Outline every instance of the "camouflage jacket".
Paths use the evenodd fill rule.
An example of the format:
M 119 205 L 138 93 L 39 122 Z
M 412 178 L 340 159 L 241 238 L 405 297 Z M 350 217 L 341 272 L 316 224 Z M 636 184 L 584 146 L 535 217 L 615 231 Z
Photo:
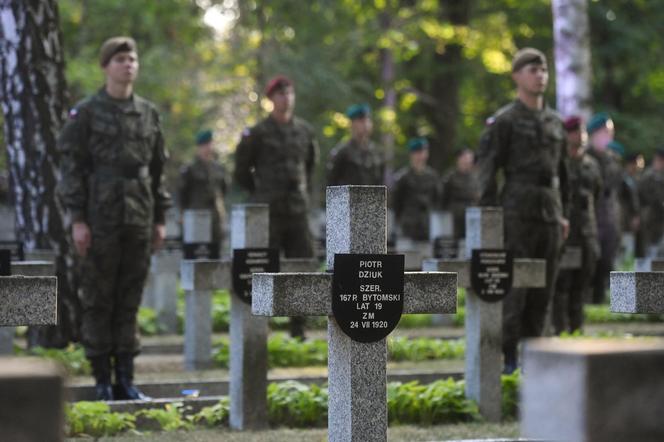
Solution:
M 180 183 L 178 191 L 179 202 L 181 209 L 215 209 L 219 201 L 223 201 L 223 198 L 227 190 L 226 173 L 223 167 L 215 161 L 207 162 L 197 157 L 190 163 L 180 169 Z
M 473 172 L 463 173 L 455 169 L 443 176 L 442 184 L 441 205 L 442 210 L 448 210 L 452 212 L 465 211 L 465 208 L 478 204 L 480 195 L 477 175 Z
M 339 145 L 332 150 L 327 166 L 327 186 L 350 185 L 384 185 L 385 163 L 383 156 L 377 149 L 372 141 L 365 147 L 359 146 L 355 140 L 352 139 Z
M 658 238 L 662 235 L 664 228 L 662 221 L 664 218 L 664 171 L 657 171 L 651 167 L 645 170 L 638 183 L 639 195 L 641 206 L 642 223 L 641 229 L 646 232 L 649 237 Z
M 58 146 L 61 153 L 61 180 L 58 186 L 58 192 L 73 221 L 84 221 L 94 229 L 114 228 L 123 225 L 149 226 L 155 223 L 164 223 L 165 211 L 171 204 L 170 196 L 163 185 L 163 170 L 168 154 L 165 148 L 158 114 L 153 104 L 134 94 L 129 100 L 117 100 L 110 97 L 103 88 L 95 94 L 78 103 L 71 111 L 58 139 Z
M 397 222 L 404 235 L 416 240 L 427 240 L 429 236 L 429 217 L 439 198 L 439 176 L 430 166 L 418 173 L 409 166 L 397 172 L 395 185 L 392 194 L 392 202 Z
M 575 243 L 585 238 L 597 238 L 596 203 L 602 195 L 602 181 L 601 172 L 598 164 L 595 159 L 586 153 L 577 158 L 570 158 L 569 164 L 571 197 L 570 206 L 570 232 L 568 242 L 570 244 Z
M 619 200 L 619 193 L 622 182 L 622 168 L 616 155 L 611 150 L 598 150 L 591 148 L 587 152 L 595 159 L 599 165 L 602 177 L 603 187 L 602 196 L 598 199 L 596 210 L 599 232 L 613 231 L 617 231 L 620 225 Z
M 296 117 L 287 124 L 280 124 L 269 116 L 254 127 L 245 131 L 236 151 L 234 180 L 243 188 L 251 193 L 251 201 L 259 203 L 268 203 L 272 212 L 295 213 L 307 213 L 312 174 L 318 155 L 318 146 L 313 129 L 308 123 Z
M 568 193 L 568 181 L 566 136 L 561 119 L 557 113 L 547 106 L 538 111 L 531 110 L 518 100 L 500 109 L 493 117 L 487 119 L 487 127 L 482 135 L 478 152 L 478 174 L 481 205 L 502 205 L 506 217 L 515 217 L 525 220 L 553 223 L 558 222 L 561 217 L 566 216 L 569 198 Z M 500 193 L 497 178 L 499 169 L 503 172 L 504 182 Z

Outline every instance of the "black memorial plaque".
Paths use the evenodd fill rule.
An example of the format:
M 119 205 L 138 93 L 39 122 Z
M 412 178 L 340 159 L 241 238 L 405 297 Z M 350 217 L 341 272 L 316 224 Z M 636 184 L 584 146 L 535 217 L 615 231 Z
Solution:
M 279 260 L 279 250 L 274 248 L 248 248 L 246 249 L 233 249 L 232 275 L 233 281 L 233 291 L 244 302 L 251 306 L 252 273 L 277 273 L 280 271 Z
M 0 249 L 0 276 L 11 276 L 11 259 L 12 255 L 11 250 L 7 249 Z
M 403 309 L 404 283 L 404 255 L 364 254 L 335 254 L 332 297 L 332 310 L 337 323 L 345 334 L 355 341 L 368 343 L 378 341 L 386 337 L 398 325 Z
M 477 249 L 472 251 L 471 268 L 471 286 L 479 298 L 487 302 L 496 302 L 500 301 L 506 297 L 512 287 L 513 273 L 513 257 L 510 251 L 498 249 Z
M 218 243 L 183 243 L 183 257 L 188 260 L 209 259 L 213 260 L 220 259 L 220 248 Z
M 18 261 L 24 261 L 25 259 L 24 249 L 23 242 L 19 241 L 0 240 L 0 249 L 9 250 L 11 254 L 11 260 Z
M 452 237 L 447 237 L 439 236 L 434 239 L 433 244 L 433 254 L 436 259 L 454 259 L 458 258 L 458 243 L 456 239 Z

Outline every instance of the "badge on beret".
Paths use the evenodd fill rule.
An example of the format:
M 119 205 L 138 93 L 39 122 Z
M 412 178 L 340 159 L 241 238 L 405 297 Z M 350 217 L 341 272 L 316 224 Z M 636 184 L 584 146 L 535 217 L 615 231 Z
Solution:
M 73 108 L 69 111 L 68 115 L 69 119 L 71 119 L 73 120 L 77 118 L 78 112 L 76 108 Z
M 245 128 L 242 133 L 242 134 L 243 137 L 247 137 L 251 135 L 251 131 L 250 128 Z
M 485 120 L 485 124 L 486 126 L 490 126 L 494 124 L 496 120 L 496 118 L 492 116 Z

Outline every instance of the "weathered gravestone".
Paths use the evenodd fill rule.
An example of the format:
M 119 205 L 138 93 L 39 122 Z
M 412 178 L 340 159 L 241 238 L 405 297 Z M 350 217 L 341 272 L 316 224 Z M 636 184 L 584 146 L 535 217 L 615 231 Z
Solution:
M 657 271 L 653 272 L 611 272 L 610 277 L 610 310 L 615 313 L 656 314 L 664 314 L 664 272 Z
M 220 258 L 220 244 L 213 241 L 212 234 L 212 230 L 213 216 L 211 210 L 185 210 L 183 213 L 183 250 L 184 258 L 188 260 L 197 259 L 205 259 L 216 260 Z
M 53 276 L 55 273 L 55 268 L 53 262 L 43 261 L 15 261 L 10 263 L 10 274 L 18 276 Z M 9 355 L 13 354 L 13 342 L 15 334 L 15 327 L 0 327 L 0 355 Z M 6 263 L 1 263 L 0 267 L 5 267 Z M 0 261 L 2 261 L 2 257 L 0 257 Z M 5 260 L 7 257 L 5 254 Z
M 0 359 L 0 441 L 62 441 L 63 403 L 63 382 L 61 372 L 49 362 L 31 359 L 6 357 Z M 0 326 L 39 325 L 57 325 L 57 278 L 51 277 L 2 276 L 0 280 Z
M 581 442 L 654 442 L 664 440 L 664 421 L 661 414 L 664 409 L 664 340 L 578 340 L 538 339 L 525 342 L 520 410 L 522 435 L 558 441 Z
M 664 259 L 660 258 L 635 258 L 635 272 L 653 272 L 664 271 Z
M 329 441 L 385 441 L 387 436 L 386 376 L 387 349 L 385 337 L 396 324 L 401 313 L 453 313 L 456 308 L 456 275 L 452 273 L 430 272 L 396 272 L 389 269 L 403 265 L 400 256 L 386 255 L 387 245 L 386 187 L 382 186 L 340 186 L 327 188 L 327 267 L 335 273 L 310 273 L 254 274 L 252 295 L 253 299 L 252 310 L 254 314 L 264 316 L 328 316 L 328 368 L 329 376 L 328 435 Z M 382 291 L 382 283 L 393 284 L 392 292 Z M 337 266 L 351 269 L 350 273 L 337 273 Z M 364 343 L 370 336 L 379 340 Z M 404 285 L 398 287 L 402 276 Z
M 478 403 L 481 414 L 489 421 L 499 421 L 502 415 L 501 404 L 502 339 L 502 303 L 498 302 L 505 296 L 510 287 L 502 288 L 500 294 L 480 296 L 472 290 L 472 280 L 474 276 L 471 270 L 472 262 L 465 260 L 426 260 L 423 264 L 423 270 L 432 271 L 449 271 L 458 273 L 459 286 L 466 288 L 466 302 L 465 325 L 466 344 L 465 365 L 466 395 Z M 477 257 L 481 257 L 478 251 L 485 250 L 489 251 L 485 257 L 492 261 L 497 257 L 499 262 L 503 260 L 503 220 L 502 209 L 493 207 L 473 207 L 466 210 L 466 255 L 472 256 L 474 250 Z M 524 259 L 514 258 L 511 266 L 505 261 L 501 264 L 490 264 L 501 272 L 487 272 L 488 283 L 493 278 L 496 282 L 505 283 L 511 277 L 511 288 L 545 287 L 546 261 L 539 259 Z

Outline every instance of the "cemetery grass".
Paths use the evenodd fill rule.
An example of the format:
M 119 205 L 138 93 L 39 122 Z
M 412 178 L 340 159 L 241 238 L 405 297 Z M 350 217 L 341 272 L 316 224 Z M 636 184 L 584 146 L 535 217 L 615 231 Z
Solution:
M 126 434 L 121 436 L 111 437 L 102 437 L 96 440 L 108 442 L 178 442 L 184 440 L 191 442 L 211 442 L 215 441 L 238 442 L 296 442 L 327 441 L 327 430 L 323 428 L 313 429 L 294 429 L 278 428 L 273 430 L 258 432 L 237 432 L 226 429 L 212 430 L 199 430 L 183 432 L 166 432 L 144 433 L 137 435 Z M 505 422 L 500 424 L 488 423 L 463 423 L 446 425 L 426 426 L 400 425 L 390 426 L 388 430 L 388 441 L 441 441 L 453 439 L 485 438 L 494 437 L 517 437 L 519 433 L 518 422 Z M 78 442 L 82 438 L 67 438 L 68 442 Z

